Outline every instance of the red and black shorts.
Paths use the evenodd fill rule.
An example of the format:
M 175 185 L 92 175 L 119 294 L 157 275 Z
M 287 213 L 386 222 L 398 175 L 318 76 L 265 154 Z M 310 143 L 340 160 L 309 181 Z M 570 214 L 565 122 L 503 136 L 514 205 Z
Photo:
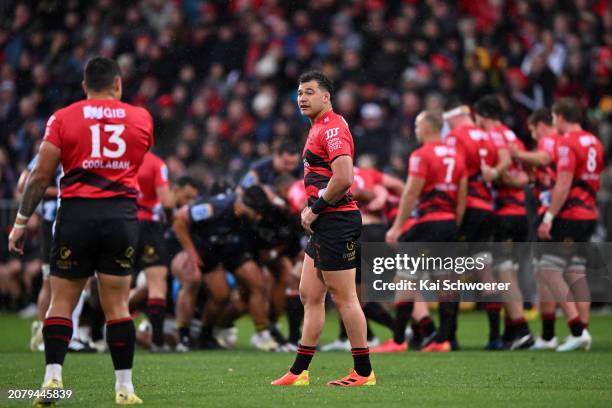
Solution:
M 139 223 L 139 237 L 135 260 L 137 271 L 143 270 L 150 267 L 161 266 L 167 266 L 168 260 L 166 245 L 164 238 L 164 226 L 159 222 L 153 221 L 141 220 Z
M 484 209 L 468 207 L 465 212 L 459 231 L 459 241 L 468 242 L 490 242 L 492 238 L 493 232 L 492 233 L 495 218 L 492 212 Z
M 123 197 L 95 199 L 76 198 L 62 199 L 56 221 L 50 260 L 51 275 L 68 279 L 73 279 L 91 277 L 95 272 L 122 276 L 129 275 L 133 272 L 138 236 L 137 206 L 134 199 Z
M 596 220 L 572 220 L 560 218 L 554 218 L 551 230 L 552 242 L 561 243 L 557 245 L 549 244 L 538 246 L 537 255 L 549 255 L 558 256 L 568 260 L 573 256 L 578 256 L 584 258 L 589 258 L 589 251 L 586 245 L 575 244 L 589 242 L 591 237 L 595 231 L 597 223 Z M 538 225 L 542 222 L 543 215 L 538 216 Z
M 498 264 L 509 260 L 517 263 L 521 257 L 520 251 L 522 247 L 513 243 L 527 242 L 529 233 L 527 217 L 518 215 L 514 216 L 508 215 L 496 216 L 495 220 L 493 237 L 494 241 L 503 245 L 494 245 L 493 258 L 494 263 Z
M 315 267 L 324 271 L 336 271 L 356 268 L 359 261 L 358 256 L 359 237 L 360 237 L 362 224 L 360 211 L 335 211 L 337 212 L 324 213 L 320 215 L 311 226 L 314 234 L 310 236 L 306 249 L 306 254 L 313 258 Z

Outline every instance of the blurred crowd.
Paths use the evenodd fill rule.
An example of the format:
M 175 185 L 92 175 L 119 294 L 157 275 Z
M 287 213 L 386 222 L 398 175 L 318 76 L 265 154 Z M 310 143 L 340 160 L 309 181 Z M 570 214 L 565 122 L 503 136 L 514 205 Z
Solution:
M 167 161 L 171 175 L 191 174 L 208 186 L 222 177 L 234 184 L 253 161 L 270 153 L 275 141 L 288 138 L 302 144 L 309 125 L 300 115 L 295 103 L 298 74 L 310 68 L 319 68 L 336 82 L 335 110 L 346 118 L 354 135 L 357 157 L 366 153 L 375 159 L 377 168 L 404 178 L 408 156 L 417 144 L 414 134 L 414 118 L 424 108 L 441 107 L 447 97 L 456 95 L 468 103 L 494 91 L 500 94 L 506 114 L 505 122 L 531 147 L 526 121 L 528 114 L 562 96 L 576 96 L 588 114 L 586 128 L 597 134 L 605 145 L 607 160 L 612 152 L 612 8 L 607 0 L 459 0 L 455 2 L 439 0 L 359 0 L 347 1 L 325 0 L 296 1 L 262 0 L 55 0 L 23 1 L 0 1 L 0 199 L 14 199 L 17 178 L 40 144 L 46 120 L 53 111 L 83 97 L 81 85 L 84 64 L 94 54 L 117 58 L 123 79 L 123 101 L 147 107 L 155 119 L 155 151 Z

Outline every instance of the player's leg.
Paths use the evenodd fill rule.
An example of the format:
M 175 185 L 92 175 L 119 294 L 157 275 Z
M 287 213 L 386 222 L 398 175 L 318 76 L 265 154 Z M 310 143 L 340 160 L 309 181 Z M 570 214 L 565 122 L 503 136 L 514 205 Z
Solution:
M 184 251 L 180 251 L 173 259 L 171 263 L 171 269 L 172 273 L 179 282 L 181 286 L 177 296 L 175 307 L 176 323 L 179 336 L 179 344 L 176 349 L 188 351 L 192 344 L 190 333 L 190 326 L 195 310 L 195 306 L 197 294 L 202 282 L 202 273 L 199 268 L 193 268 L 188 261 L 188 254 Z
M 270 315 L 270 331 L 275 340 L 280 344 L 284 346 L 288 342 L 280 330 L 279 321 L 287 309 L 287 304 L 288 300 L 287 291 L 291 277 L 293 266 L 291 261 L 287 255 L 279 255 L 274 261 L 269 264 L 269 268 L 272 275 L 270 293 L 271 300 Z
M 223 313 L 229 303 L 230 293 L 230 289 L 227 280 L 226 272 L 221 263 L 206 271 L 203 275 L 203 280 L 209 296 L 203 309 L 202 314 L 202 327 L 200 335 L 200 349 L 220 348 L 213 336 L 213 330 L 223 316 Z
M 97 273 L 98 287 L 101 304 L 106 318 L 106 340 L 109 348 L 115 371 L 116 380 L 115 384 L 116 400 L 136 400 L 132 378 L 132 371 L 134 358 L 135 340 L 135 329 L 132 318 L 129 312 L 128 302 L 131 280 L 131 276 L 121 276 L 102 273 Z
M 168 271 L 166 266 L 158 265 L 149 267 L 144 270 L 147 282 L 147 292 L 148 296 L 146 306 L 146 314 L 151 324 L 152 334 L 152 345 L 157 348 L 161 348 L 164 344 L 163 333 L 164 318 L 166 309 L 167 275 Z
M 309 381 L 308 376 L 308 367 L 313 357 L 321 334 L 325 323 L 325 296 L 327 289 L 320 272 L 316 267 L 313 258 L 307 253 L 304 258 L 300 284 L 299 288 L 301 301 L 304 306 L 304 320 L 301 339 L 295 360 L 288 373 L 271 383 L 274 385 L 308 385 Z

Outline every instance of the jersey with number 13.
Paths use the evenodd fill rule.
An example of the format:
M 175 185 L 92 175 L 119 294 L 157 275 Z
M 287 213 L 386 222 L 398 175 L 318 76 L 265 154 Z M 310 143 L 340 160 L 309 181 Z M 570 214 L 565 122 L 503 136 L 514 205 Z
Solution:
M 47 123 L 44 139 L 61 149 L 61 163 L 65 172 L 60 182 L 60 198 L 106 198 L 120 196 L 136 198 L 138 193 L 137 173 L 146 152 L 153 146 L 153 123 L 150 114 L 143 108 L 133 106 L 117 100 L 102 100 L 86 99 L 59 110 L 50 117 Z

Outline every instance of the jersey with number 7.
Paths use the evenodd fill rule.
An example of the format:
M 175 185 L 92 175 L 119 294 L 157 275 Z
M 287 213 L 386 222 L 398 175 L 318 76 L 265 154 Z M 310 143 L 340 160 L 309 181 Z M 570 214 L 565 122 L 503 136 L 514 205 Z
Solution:
M 151 116 L 144 108 L 136 107 L 117 100 L 102 100 L 88 99 L 77 102 L 59 110 L 50 117 L 47 123 L 44 139 L 61 149 L 61 163 L 65 172 L 60 182 L 60 198 L 105 198 L 121 196 L 134 198 L 138 195 L 137 172 L 147 151 L 153 146 L 153 124 Z
M 457 199 L 459 184 L 462 178 L 467 176 L 465 165 L 465 160 L 460 152 L 454 147 L 446 145 L 440 141 L 427 143 L 413 152 L 409 159 L 409 177 L 419 177 L 425 180 L 417 208 L 417 223 L 433 221 L 453 220 L 456 216 Z
M 600 187 L 600 180 L 603 169 L 603 146 L 597 137 L 586 131 L 581 130 L 567 133 L 557 139 L 557 174 L 564 172 L 572 172 L 573 178 L 569 193 L 565 202 L 558 215 L 559 218 L 574 220 L 592 220 L 597 218 L 596 195 Z

